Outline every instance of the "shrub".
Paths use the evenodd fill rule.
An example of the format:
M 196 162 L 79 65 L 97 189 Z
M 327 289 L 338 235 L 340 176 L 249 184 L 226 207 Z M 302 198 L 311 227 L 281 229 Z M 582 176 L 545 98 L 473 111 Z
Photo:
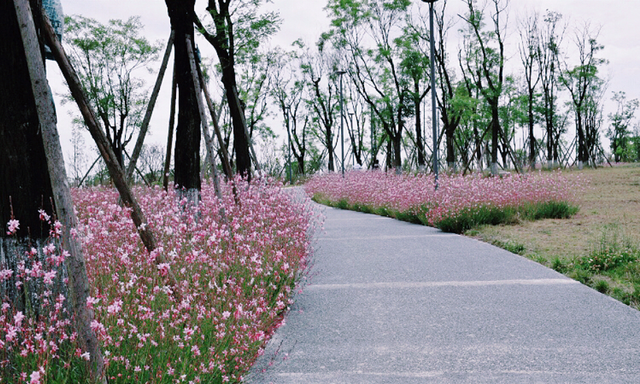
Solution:
M 101 341 L 109 383 L 240 382 L 272 334 L 283 323 L 283 314 L 291 303 L 292 294 L 303 277 L 311 254 L 310 241 L 316 218 L 306 201 L 299 201 L 273 184 L 255 181 L 250 185 L 236 178 L 237 198 L 233 196 L 230 185 L 223 185 L 224 195 L 222 201 L 216 198 L 211 185 L 203 185 L 202 200 L 196 209 L 185 201 L 177 201 L 175 192 L 166 193 L 159 188 L 139 188 L 135 190 L 150 226 L 157 237 L 158 248 L 151 254 L 145 251 L 127 210 L 118 204 L 118 194 L 114 189 L 98 188 L 75 190 L 74 196 L 80 224 L 78 234 L 84 246 L 87 269 L 92 291 L 87 305 L 94 309 L 95 319 L 92 325 Z M 0 326 L 0 359 L 15 376 L 7 376 L 10 382 L 28 382 L 27 375 L 42 368 L 48 383 L 83 382 L 51 371 L 56 364 L 76 371 L 82 354 L 69 343 L 66 359 L 57 364 L 55 355 L 42 356 L 28 349 L 23 357 L 19 349 L 6 347 L 12 329 Z M 17 336 L 21 345 L 37 345 L 48 332 L 35 321 L 25 320 L 28 329 Z M 170 269 L 176 275 L 178 286 L 167 286 L 163 277 Z M 15 315 L 3 303 L 0 322 L 11 319 L 15 325 Z M 162 253 L 168 263 L 155 265 L 155 253 Z
M 575 214 L 578 208 L 572 204 L 573 194 L 579 191 L 582 180 L 578 177 L 570 179 L 559 173 L 537 173 L 500 177 L 441 175 L 438 187 L 435 191 L 433 175 L 420 174 L 397 174 L 393 172 L 369 171 L 365 172 L 350 172 L 344 175 L 328 174 L 312 177 L 305 185 L 306 192 L 316 200 L 336 204 L 342 208 L 356 207 L 363 212 L 362 206 L 374 213 L 416 223 L 420 222 L 450 232 L 461 233 L 482 224 L 514 223 L 521 219 L 564 218 Z

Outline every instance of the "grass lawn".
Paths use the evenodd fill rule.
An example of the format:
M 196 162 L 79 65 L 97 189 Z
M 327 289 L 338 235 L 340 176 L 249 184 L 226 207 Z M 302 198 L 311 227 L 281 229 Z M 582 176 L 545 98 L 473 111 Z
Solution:
M 502 247 L 513 252 L 518 253 L 557 270 L 621 301 L 636 308 L 640 308 L 640 165 L 621 165 L 619 166 L 579 171 L 565 171 L 565 173 L 585 176 L 591 181 L 583 193 L 578 196 L 576 202 L 580 207 L 580 212 L 568 219 L 546 219 L 534 221 L 522 221 L 515 224 L 494 226 L 484 226 L 467 231 L 465 234 Z

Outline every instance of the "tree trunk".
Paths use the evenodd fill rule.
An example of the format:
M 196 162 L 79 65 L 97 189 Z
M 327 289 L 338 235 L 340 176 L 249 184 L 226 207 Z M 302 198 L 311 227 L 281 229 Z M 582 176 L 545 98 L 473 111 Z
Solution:
M 498 144 L 500 131 L 499 116 L 498 102 L 496 99 L 495 102 L 490 102 L 490 105 L 492 117 L 491 123 L 492 129 L 491 128 L 492 134 L 491 161 L 491 171 L 492 175 L 498 175 Z
M 585 136 L 584 132 L 582 115 L 580 112 L 580 108 L 577 108 L 576 117 L 576 129 L 578 138 L 577 145 L 577 152 L 578 168 L 582 170 L 583 166 L 588 160 L 585 148 L 586 144 Z
M 175 113 L 176 101 L 177 85 L 175 71 L 174 69 L 172 80 L 172 87 L 170 113 L 169 123 L 166 152 L 164 165 L 163 182 L 163 187 L 165 191 L 168 191 L 169 177 L 173 139 L 175 124 Z
M 547 117 L 546 127 L 547 133 L 547 166 L 550 170 L 553 166 L 553 162 L 554 156 L 553 157 L 554 141 L 554 137 L 553 126 L 551 121 L 552 120 Z
M 249 149 L 249 139 L 246 134 L 246 129 L 243 104 L 239 98 L 237 90 L 235 68 L 229 65 L 223 72 L 223 82 L 225 86 L 226 94 L 229 105 L 229 110 L 233 125 L 234 143 L 234 148 L 236 155 L 236 172 L 251 179 L 251 159 Z
M 0 33 L 3 37 L 0 41 L 0 122 L 0 185 L 0 236 L 6 236 L 6 224 L 13 216 L 20 221 L 20 228 L 17 233 L 18 238 L 44 239 L 48 237 L 49 227 L 42 228 L 37 209 L 46 208 L 49 212 L 53 208 L 51 204 L 52 192 L 50 178 L 48 173 L 45 153 L 39 129 L 39 121 L 34 98 L 30 85 L 30 79 L 16 14 L 11 1 L 1 1 L 0 12 L 3 16 L 3 21 L 0 25 Z M 40 5 L 34 1 L 33 5 Z
M 186 36 L 193 42 L 194 29 L 193 25 L 195 0 L 165 0 L 167 5 L 172 27 L 175 32 L 174 48 L 175 56 L 175 71 L 178 88 L 178 120 L 176 129 L 175 160 L 175 188 L 183 190 L 189 195 L 193 195 L 195 191 L 200 191 L 201 187 L 200 174 L 200 155 L 201 121 L 199 113 L 197 97 L 190 67 L 186 44 Z
M 63 241 L 69 253 L 66 263 L 69 275 L 69 286 L 73 308 L 73 312 L 80 345 L 84 351 L 89 352 L 90 360 L 88 364 L 92 382 L 106 383 L 104 362 L 96 335 L 90 326 L 95 317 L 86 305 L 90 290 L 81 243 L 71 234 L 77 229 L 77 223 L 65 170 L 63 157 L 56 125 L 56 118 L 51 94 L 46 77 L 42 52 L 28 0 L 13 0 L 20 25 L 21 36 L 28 66 L 30 87 L 23 88 L 32 90 L 43 139 L 37 141 L 42 142 L 46 156 L 56 207 L 56 213 L 63 225 Z M 41 4 L 36 4 L 38 13 L 42 11 Z
M 530 146 L 529 151 L 529 165 L 532 170 L 536 168 L 536 143 L 534 133 L 534 115 L 533 111 L 534 91 L 535 90 L 531 89 L 529 91 L 528 115 L 529 135 Z
M 330 172 L 334 172 L 335 170 L 335 153 L 333 145 L 333 137 L 332 133 L 330 129 L 326 129 L 326 137 L 325 139 L 327 143 L 328 157 L 328 171 Z
M 388 135 L 387 137 L 387 141 L 386 160 L 386 169 L 389 170 L 394 167 L 393 166 L 393 153 L 392 140 Z
M 251 156 L 249 148 L 250 140 L 245 118 L 243 101 L 240 100 L 237 88 L 234 53 L 232 27 L 230 24 L 229 3 L 224 4 L 220 3 L 220 10 L 210 0 L 208 9 L 213 19 L 216 30 L 216 35 L 212 35 L 203 30 L 205 37 L 212 45 L 216 51 L 222 71 L 222 81 L 225 88 L 225 93 L 228 103 L 230 116 L 233 124 L 234 144 L 234 150 L 236 154 L 236 172 L 247 177 L 250 181 L 251 175 Z M 257 162 L 255 167 L 259 169 Z M 201 25 L 198 19 L 198 25 Z
M 483 172 L 483 153 L 482 149 L 483 143 L 483 138 L 479 136 L 479 135 L 475 121 L 473 124 L 473 128 L 476 148 L 476 152 L 475 152 L 477 156 L 476 161 L 477 159 L 477 168 L 479 172 Z
M 393 143 L 393 150 L 394 154 L 393 159 L 393 167 L 395 167 L 397 173 L 401 173 L 402 167 L 401 150 L 402 138 L 401 134 L 396 134 L 398 135 L 394 135 L 392 139 Z
M 305 152 L 301 152 L 301 155 L 297 156 L 296 155 L 297 165 L 298 170 L 297 171 L 299 175 L 304 175 L 305 173 L 305 162 L 304 158 L 305 156 Z
M 219 152 L 224 172 L 228 180 L 232 180 L 233 174 L 228 153 L 220 130 L 218 118 L 219 114 L 216 114 L 213 102 L 208 91 L 199 63 L 196 67 L 201 88 L 204 94 L 210 113 L 215 134 L 220 147 Z M 208 134 L 207 127 L 204 127 L 205 133 L 205 138 Z
M 168 63 L 175 34 L 172 29 L 167 45 L 161 66 L 152 93 L 141 125 L 139 134 L 128 166 L 126 172 L 127 180 L 131 181 L 136 164 L 141 152 L 148 129 L 150 121 L 161 86 Z
M 456 127 L 452 124 L 448 123 L 445 123 L 444 129 L 446 136 L 447 160 L 447 164 L 450 170 L 455 171 L 455 139 L 454 135 Z

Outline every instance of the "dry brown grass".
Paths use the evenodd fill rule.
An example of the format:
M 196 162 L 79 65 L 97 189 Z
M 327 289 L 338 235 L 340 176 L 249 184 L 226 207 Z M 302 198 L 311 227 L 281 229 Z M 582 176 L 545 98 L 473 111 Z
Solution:
M 639 243 L 640 237 L 640 165 L 623 165 L 619 166 L 579 171 L 565 171 L 572 177 L 579 174 L 590 180 L 586 190 L 578 195 L 576 203 L 581 207 L 579 213 L 570 219 L 549 219 L 532 222 L 522 222 L 514 225 L 486 226 L 467 233 L 484 241 L 498 244 L 503 243 L 522 244 L 525 249 L 525 255 L 540 261 L 551 261 L 557 257 L 566 260 L 586 255 L 601 238 L 605 228 L 616 226 L 621 234 Z

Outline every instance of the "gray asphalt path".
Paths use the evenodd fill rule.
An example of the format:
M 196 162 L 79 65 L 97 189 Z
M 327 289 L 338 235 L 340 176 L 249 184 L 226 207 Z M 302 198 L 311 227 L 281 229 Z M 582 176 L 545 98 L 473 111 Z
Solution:
M 318 234 L 312 281 L 297 297 L 285 324 L 270 341 L 265 355 L 257 361 L 246 382 L 287 384 L 416 383 L 640 383 L 640 313 L 610 298 L 527 259 L 469 238 L 443 233 L 436 229 L 366 214 L 326 208 L 325 233 Z

